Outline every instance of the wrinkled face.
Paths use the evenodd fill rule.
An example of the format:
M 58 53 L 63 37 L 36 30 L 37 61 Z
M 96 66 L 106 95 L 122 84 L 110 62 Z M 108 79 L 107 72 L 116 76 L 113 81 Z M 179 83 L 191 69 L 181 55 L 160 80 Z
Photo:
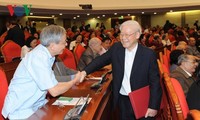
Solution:
M 103 45 L 104 49 L 108 50 L 109 49 L 111 45 L 111 41 L 109 40 L 104 41 L 106 42 L 102 42 L 102 47 Z
M 92 48 L 96 53 L 100 53 L 102 51 L 102 47 L 101 43 L 98 43 L 94 45 L 93 44 Z
M 120 37 L 121 42 L 124 48 L 128 48 L 126 49 L 131 50 L 135 47 L 135 45 L 138 41 L 138 39 L 140 35 L 138 31 L 136 31 L 132 28 L 126 25 L 127 26 L 123 26 L 121 30 Z
M 187 61 L 183 62 L 185 70 L 191 74 L 193 74 L 195 72 L 196 68 L 198 65 L 198 63 L 197 63 L 195 58 L 193 57 L 189 57 L 189 59 Z
M 63 52 L 63 51 L 67 45 L 66 39 L 66 35 L 63 35 L 60 42 L 58 44 L 54 44 L 54 48 L 56 55 L 64 53 Z
M 31 48 L 35 48 L 37 45 L 37 40 L 35 39 L 31 41 L 33 42 L 30 43 Z

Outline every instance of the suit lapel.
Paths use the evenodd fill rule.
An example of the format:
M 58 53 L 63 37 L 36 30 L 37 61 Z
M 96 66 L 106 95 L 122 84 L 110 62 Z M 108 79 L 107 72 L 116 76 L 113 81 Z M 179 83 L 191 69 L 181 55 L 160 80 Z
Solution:
M 122 45 L 118 50 L 119 51 L 115 53 L 117 54 L 119 55 L 117 55 L 119 60 L 119 64 L 124 72 L 124 68 L 125 56 L 125 49 Z
M 134 74 L 137 69 L 138 68 L 140 68 L 137 66 L 140 66 L 142 61 L 142 59 L 141 59 L 143 55 L 142 54 L 142 47 L 139 43 L 138 46 L 135 57 L 132 68 L 131 73 L 130 80 L 133 76 L 133 72 Z

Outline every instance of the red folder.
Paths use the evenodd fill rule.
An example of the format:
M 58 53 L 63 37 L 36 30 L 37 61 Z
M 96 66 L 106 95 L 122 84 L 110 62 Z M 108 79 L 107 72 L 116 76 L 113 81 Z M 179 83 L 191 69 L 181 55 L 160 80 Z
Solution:
M 149 86 L 146 86 L 137 90 L 135 90 L 129 93 L 129 97 L 132 105 L 132 109 L 133 108 L 136 119 L 138 119 L 145 116 L 145 114 L 146 114 L 149 103 L 150 93 Z

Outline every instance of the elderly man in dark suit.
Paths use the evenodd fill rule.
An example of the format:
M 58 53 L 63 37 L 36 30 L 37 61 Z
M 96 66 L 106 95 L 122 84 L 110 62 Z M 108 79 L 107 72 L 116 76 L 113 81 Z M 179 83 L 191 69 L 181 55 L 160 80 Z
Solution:
M 99 56 L 101 51 L 102 51 L 102 47 L 101 43 L 102 43 L 100 39 L 96 37 L 95 37 L 89 40 L 89 47 L 85 50 L 81 56 L 81 57 L 78 63 L 78 66 L 77 66 L 79 70 L 83 70 L 90 62 L 98 56 Z
M 178 57 L 178 66 L 175 70 L 171 72 L 170 76 L 177 79 L 180 83 L 183 89 L 185 96 L 187 96 L 188 91 L 190 87 L 195 80 L 192 76 L 195 71 L 197 66 L 198 66 L 198 63 L 196 61 L 196 57 L 192 55 L 184 54 L 183 54 Z
M 146 112 L 145 118 L 152 119 L 157 113 L 158 108 L 159 110 L 161 100 L 162 92 L 159 80 L 160 79 L 158 67 L 156 60 L 156 55 L 154 51 L 137 43 L 141 33 L 141 28 L 138 22 L 130 20 L 123 23 L 120 27 L 121 32 L 120 35 L 121 42 L 116 43 L 104 54 L 94 60 L 81 72 L 82 76 L 82 80 L 87 75 L 99 69 L 108 64 L 112 64 L 113 81 L 112 82 L 113 101 L 114 109 L 118 104 L 120 113 L 120 120 L 134 120 L 135 118 L 133 110 L 128 95 L 130 92 L 148 85 L 150 85 L 150 98 L 148 108 Z

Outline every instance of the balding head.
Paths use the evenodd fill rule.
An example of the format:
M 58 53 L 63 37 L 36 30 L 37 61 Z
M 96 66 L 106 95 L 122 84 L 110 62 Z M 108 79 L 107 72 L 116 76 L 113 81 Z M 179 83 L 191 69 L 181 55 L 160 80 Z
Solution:
M 95 37 L 89 40 L 89 47 L 94 51 L 92 52 L 99 53 L 102 49 L 101 43 L 102 43 L 100 39 L 96 37 Z

